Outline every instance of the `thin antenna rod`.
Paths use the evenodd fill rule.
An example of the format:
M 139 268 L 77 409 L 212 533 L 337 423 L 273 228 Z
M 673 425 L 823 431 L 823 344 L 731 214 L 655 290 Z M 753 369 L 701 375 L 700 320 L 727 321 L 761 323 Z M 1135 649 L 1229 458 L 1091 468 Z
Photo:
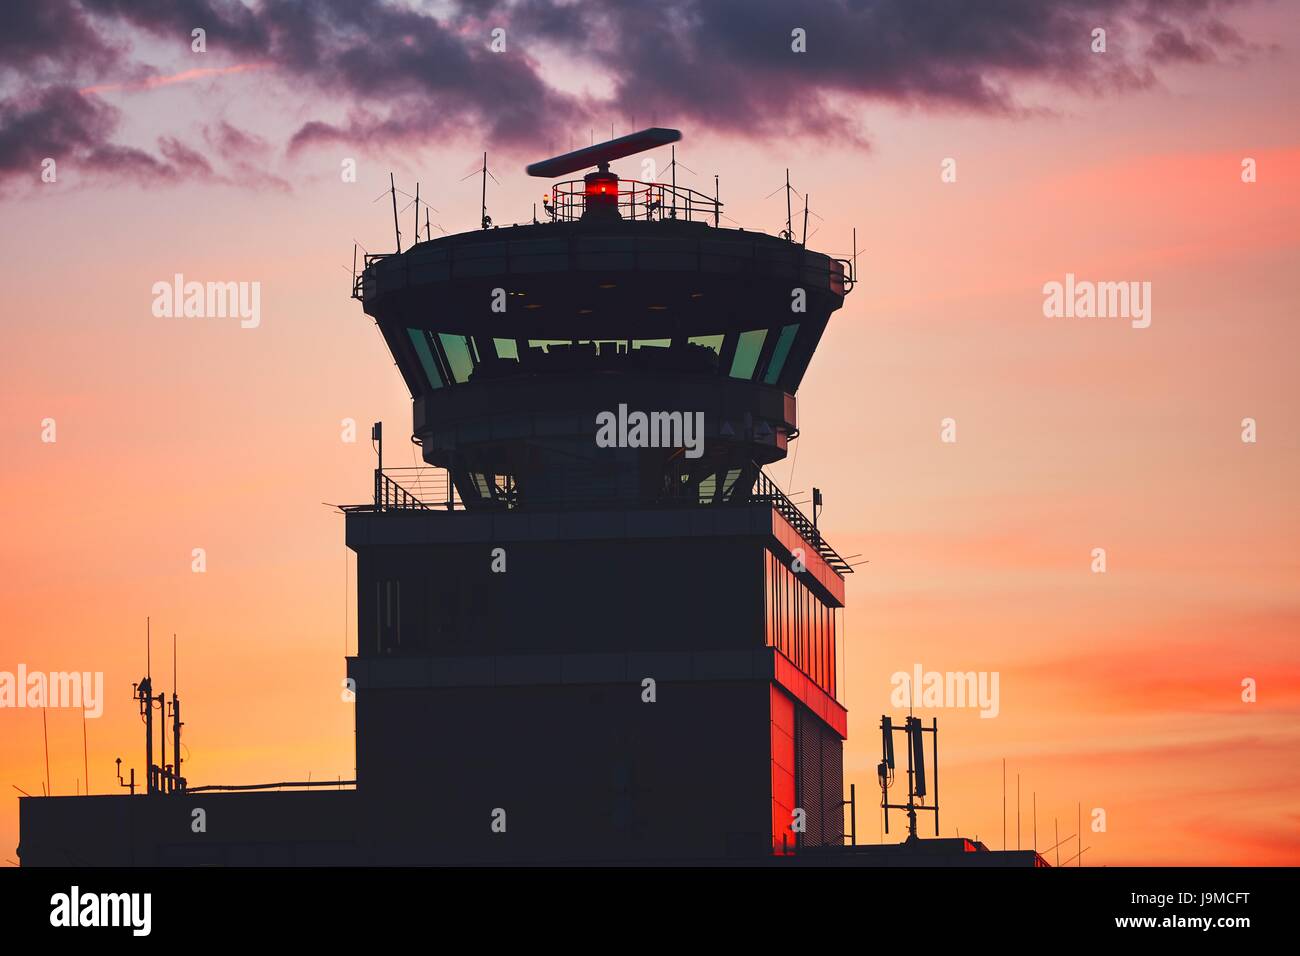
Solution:
M 486 182 L 488 173 L 487 160 L 487 152 L 485 151 L 483 157 L 482 191 L 481 204 L 481 225 L 483 229 L 488 229 L 488 219 L 486 209 Z
M 803 235 L 802 244 L 806 249 L 807 237 L 807 232 L 809 209 L 809 198 L 808 194 L 805 194 L 805 203 L 803 229 Z
M 43 706 L 42 712 L 44 739 L 46 777 L 46 796 L 52 796 L 52 784 L 50 780 L 49 759 L 48 732 L 48 727 L 46 715 L 47 708 Z
M 147 666 L 146 677 L 151 679 L 151 618 L 147 616 L 146 622 L 147 624 Z
M 396 247 L 397 252 L 401 253 L 400 236 L 400 229 L 398 223 L 398 215 L 396 197 L 395 181 L 392 173 L 390 171 L 390 191 L 391 191 L 395 233 Z
M 785 188 L 787 199 L 787 221 L 786 238 L 792 242 L 792 221 L 791 198 L 791 190 L 789 178 L 789 170 L 787 167 L 786 172 L 786 179 Z
M 418 243 L 419 223 L 419 207 L 420 201 L 419 197 L 420 185 L 417 180 L 414 202 L 414 216 L 415 220 L 414 235 Z
M 87 784 L 86 792 L 88 796 L 90 790 L 88 770 L 88 747 L 86 721 L 85 709 L 83 706 L 83 758 L 85 777 Z
M 173 776 L 171 786 L 172 791 L 183 790 L 181 746 L 181 708 L 178 693 L 177 666 L 177 651 L 176 634 L 173 633 L 173 694 L 172 698 L 173 744 Z
M 671 161 L 670 166 L 673 197 L 671 208 L 671 218 L 675 219 L 677 214 L 676 207 L 676 174 L 675 145 L 670 147 L 671 155 Z

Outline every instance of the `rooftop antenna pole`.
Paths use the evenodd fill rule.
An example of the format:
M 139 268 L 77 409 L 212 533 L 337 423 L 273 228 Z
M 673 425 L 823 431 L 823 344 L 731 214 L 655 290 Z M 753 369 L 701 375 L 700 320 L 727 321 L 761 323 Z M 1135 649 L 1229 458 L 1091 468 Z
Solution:
M 426 241 L 431 241 L 431 231 L 429 219 L 429 208 L 426 202 Z
M 168 782 L 165 775 L 167 750 L 166 741 L 166 700 L 165 695 L 161 690 L 156 698 L 159 708 L 159 722 L 160 738 L 158 788 L 161 792 L 166 792 L 168 788 Z
M 354 250 L 352 270 L 353 287 L 352 291 L 354 295 L 356 291 L 356 270 L 357 248 L 356 242 L 354 240 Z
M 87 796 L 89 793 L 88 760 L 88 747 L 85 708 L 83 706 L 83 758 L 85 777 L 87 784 Z
M 805 202 L 802 245 L 806 248 L 807 236 L 807 230 L 809 210 L 809 198 L 808 194 L 805 194 Z
M 719 227 L 720 223 L 720 202 L 719 175 L 715 173 L 715 228 Z
M 788 167 L 786 173 L 785 191 L 787 198 L 787 227 L 783 236 L 792 242 L 792 220 L 791 199 L 790 195 L 791 191 Z
M 414 209 L 415 223 L 414 234 L 416 242 L 418 242 L 419 224 L 419 206 L 420 202 L 419 195 L 420 184 L 417 180 L 416 187 L 416 191 L 414 201 Z
M 933 750 L 932 757 L 933 767 L 932 771 L 933 779 L 935 806 L 934 804 L 935 824 L 935 836 L 939 837 L 939 788 L 938 784 L 937 733 L 937 717 L 933 717 L 932 722 L 933 737 L 932 740 Z
M 481 227 L 487 230 L 489 223 L 486 208 L 486 182 L 488 173 L 487 168 L 487 152 L 485 151 L 483 157 L 482 193 L 481 196 Z
M 676 209 L 676 184 L 675 171 L 676 167 L 675 152 L 675 145 L 671 147 L 671 161 L 670 166 L 672 187 L 673 197 L 670 216 L 675 219 L 677 214 Z
M 48 735 L 48 728 L 46 714 L 46 707 L 42 706 L 42 716 L 44 736 L 45 761 L 46 769 L 46 796 L 52 796 L 52 785 L 50 781 L 49 760 Z
M 141 706 L 146 725 L 146 794 L 154 793 L 155 781 L 153 767 L 152 709 L 151 656 L 151 617 L 146 617 L 147 633 L 147 666 L 146 677 L 138 687 L 137 696 Z
M 173 730 L 173 790 L 184 790 L 181 774 L 182 761 L 181 754 L 181 729 L 183 725 L 180 718 L 180 703 L 178 695 L 176 637 L 174 633 L 173 638 L 173 687 L 172 708 Z
M 395 179 L 390 171 L 390 187 L 392 199 L 396 244 L 396 249 L 399 254 L 401 252 L 400 239 L 400 229 L 398 225 L 398 216 L 396 200 Z

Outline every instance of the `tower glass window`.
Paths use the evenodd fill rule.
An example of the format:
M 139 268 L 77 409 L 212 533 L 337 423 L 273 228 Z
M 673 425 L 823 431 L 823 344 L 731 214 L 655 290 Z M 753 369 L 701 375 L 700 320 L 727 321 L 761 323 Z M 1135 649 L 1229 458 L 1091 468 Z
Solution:
M 783 560 L 770 551 L 765 551 L 766 610 L 765 629 L 766 643 L 785 656 L 833 698 L 836 693 L 835 666 L 835 619 L 832 608 L 827 605 L 794 574 Z
M 730 377 L 744 379 L 752 379 L 768 333 L 768 329 L 756 329 L 739 333 L 738 341 L 730 372 Z
M 799 328 L 798 323 L 784 326 L 773 350 L 764 379 L 765 384 L 776 384 L 779 378 Z
M 444 383 L 428 341 L 428 333 L 422 329 L 408 328 L 407 333 L 411 340 L 427 380 L 432 388 L 440 388 Z
M 446 333 L 439 333 L 439 338 L 451 372 L 455 382 L 462 383 L 467 382 L 474 368 L 475 364 L 469 343 L 466 336 Z

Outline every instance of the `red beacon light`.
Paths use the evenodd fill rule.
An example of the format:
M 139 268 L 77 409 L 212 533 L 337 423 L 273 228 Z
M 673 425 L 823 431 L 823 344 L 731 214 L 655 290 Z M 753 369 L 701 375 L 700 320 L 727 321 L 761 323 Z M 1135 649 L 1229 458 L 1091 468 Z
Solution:
M 602 164 L 600 170 L 589 173 L 584 177 L 585 189 L 585 199 L 584 218 L 618 218 L 620 214 L 618 208 L 619 176 L 609 171 L 607 164 Z
M 593 166 L 599 167 L 584 177 L 584 208 L 582 219 L 621 219 L 619 209 L 619 177 L 609 170 L 609 162 L 649 149 L 675 142 L 681 138 L 680 131 L 661 128 L 651 128 L 527 166 L 527 174 L 535 176 L 557 176 Z

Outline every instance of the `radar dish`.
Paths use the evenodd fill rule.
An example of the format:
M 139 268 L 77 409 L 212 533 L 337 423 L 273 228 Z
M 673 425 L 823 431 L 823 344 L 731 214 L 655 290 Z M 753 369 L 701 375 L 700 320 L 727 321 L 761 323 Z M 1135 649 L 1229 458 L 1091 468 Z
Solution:
M 526 167 L 526 172 L 531 176 L 551 178 L 595 166 L 605 166 L 612 161 L 678 141 L 683 136 L 679 130 L 655 127 L 646 129 L 532 164 Z

